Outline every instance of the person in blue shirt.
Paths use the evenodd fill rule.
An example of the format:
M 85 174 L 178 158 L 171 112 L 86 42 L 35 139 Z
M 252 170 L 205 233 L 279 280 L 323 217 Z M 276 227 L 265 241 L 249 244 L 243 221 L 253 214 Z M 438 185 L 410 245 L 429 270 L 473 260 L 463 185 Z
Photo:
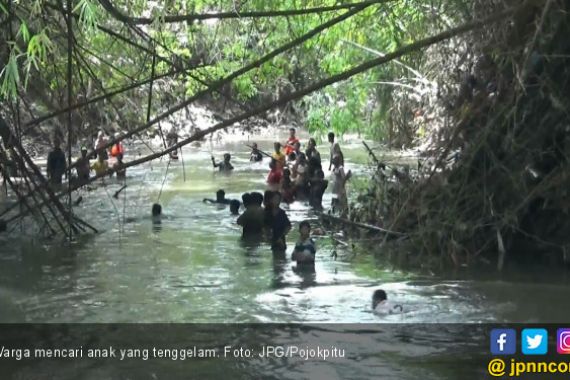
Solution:
M 300 235 L 299 240 L 295 246 L 294 250 L 292 254 L 292 260 L 297 262 L 297 269 L 314 269 L 315 258 L 316 254 L 316 246 L 314 240 L 310 237 L 311 227 L 309 221 L 302 221 L 299 225 L 299 229 Z

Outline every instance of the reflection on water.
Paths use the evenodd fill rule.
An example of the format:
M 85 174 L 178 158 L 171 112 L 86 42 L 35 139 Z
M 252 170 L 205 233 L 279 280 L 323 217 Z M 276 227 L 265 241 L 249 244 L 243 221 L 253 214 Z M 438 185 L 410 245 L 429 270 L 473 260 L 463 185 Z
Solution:
M 219 188 L 226 189 L 226 197 L 239 199 L 244 191 L 263 191 L 267 163 L 249 164 L 247 151 L 235 144 L 219 151 L 232 151 L 235 170 L 231 176 L 220 175 L 211 166 L 209 154 L 190 148 L 184 152 L 186 181 L 181 162 L 158 161 L 129 171 L 128 186 L 117 200 L 110 196 L 121 186 L 111 181 L 93 191 L 82 191 L 83 202 L 74 210 L 104 232 L 100 234 L 83 236 L 70 246 L 0 235 L 2 251 L 0 258 L 0 319 L 57 322 L 180 322 L 197 321 L 220 322 L 290 321 L 367 322 L 403 321 L 410 322 L 476 322 L 502 320 L 557 320 L 566 314 L 551 303 L 551 297 L 567 297 L 567 286 L 529 284 L 522 293 L 518 284 L 494 280 L 480 281 L 447 281 L 431 278 L 423 279 L 393 270 L 377 263 L 373 255 L 357 254 L 351 262 L 337 260 L 330 254 L 336 249 L 328 237 L 316 237 L 318 249 L 315 274 L 295 271 L 290 256 L 300 221 L 307 219 L 317 223 L 306 204 L 300 203 L 284 206 L 294 226 L 289 238 L 288 252 L 272 252 L 265 242 L 240 241 L 240 229 L 226 206 L 204 204 L 202 198 L 214 197 Z M 391 299 L 405 305 L 407 312 L 402 316 L 377 317 L 369 311 L 371 294 L 376 287 L 384 288 Z M 162 203 L 163 215 L 161 222 L 151 220 L 150 211 L 152 203 Z M 330 203 L 330 194 L 325 194 L 325 206 Z M 166 183 L 158 199 L 165 175 Z

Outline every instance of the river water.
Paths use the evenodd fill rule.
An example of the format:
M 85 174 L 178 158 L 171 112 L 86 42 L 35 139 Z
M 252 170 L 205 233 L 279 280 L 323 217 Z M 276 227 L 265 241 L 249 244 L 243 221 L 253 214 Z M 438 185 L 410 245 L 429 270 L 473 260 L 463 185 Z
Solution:
M 202 203 L 204 197 L 214 198 L 217 189 L 225 188 L 227 197 L 239 199 L 244 191 L 264 191 L 268 163 L 250 164 L 247 149 L 241 141 L 217 145 L 206 142 L 200 147 L 185 147 L 181 161 L 168 163 L 168 158 L 128 170 L 128 188 L 116 200 L 110 196 L 121 186 L 113 181 L 92 191 L 81 190 L 84 201 L 75 209 L 75 213 L 102 230 L 100 234 L 81 237 L 70 245 L 50 243 L 12 235 L 0 235 L 0 322 L 99 323 L 115 322 L 286 323 L 408 323 L 565 322 L 570 309 L 561 302 L 570 296 L 565 276 L 551 276 L 544 272 L 521 275 L 495 275 L 493 267 L 476 277 L 466 274 L 438 276 L 401 272 L 385 262 L 381 252 L 352 255 L 333 245 L 328 237 L 318 238 L 316 275 L 302 277 L 293 272 L 291 262 L 275 261 L 268 246 L 248 247 L 239 242 L 240 230 L 227 209 Z M 388 354 L 375 357 L 374 338 L 369 337 L 370 357 L 354 362 L 350 369 L 352 378 L 369 378 L 374 374 L 382 374 L 386 378 L 414 378 L 455 379 L 457 365 L 439 359 L 414 365 L 413 371 L 403 375 L 396 364 L 430 351 L 424 343 L 395 339 Z M 378 287 L 385 289 L 391 299 L 404 305 L 407 313 L 382 317 L 370 313 L 371 293 Z M 357 178 L 367 176 L 366 157 L 360 145 L 344 146 L 348 166 Z M 290 250 L 297 237 L 297 224 L 306 219 L 319 223 L 306 204 L 284 206 L 294 226 L 288 238 Z M 228 177 L 213 170 L 210 160 L 212 150 L 219 160 L 224 152 L 232 152 L 235 171 Z M 159 200 L 165 216 L 160 226 L 153 225 L 149 217 L 151 204 Z M 260 371 L 281 372 L 284 367 L 260 365 Z M 260 147 L 270 150 L 271 141 L 260 141 Z M 318 147 L 326 158 L 328 145 Z M 326 332 L 316 336 L 335 340 Z M 325 208 L 330 202 L 330 193 L 324 199 Z M 334 366 L 329 370 L 338 375 L 340 370 Z M 334 249 L 340 255 L 335 259 L 331 254 Z M 129 151 L 131 159 L 137 153 Z

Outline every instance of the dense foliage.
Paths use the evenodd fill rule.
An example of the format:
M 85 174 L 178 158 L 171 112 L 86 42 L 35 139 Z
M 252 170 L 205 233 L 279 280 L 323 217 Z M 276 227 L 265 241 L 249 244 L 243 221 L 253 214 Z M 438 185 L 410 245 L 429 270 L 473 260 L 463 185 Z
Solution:
M 281 17 L 253 17 L 194 20 L 170 23 L 166 16 L 226 12 L 272 11 L 334 6 L 338 2 L 330 0 L 306 1 L 288 0 L 277 3 L 260 0 L 244 1 L 195 0 L 179 1 L 113 1 L 114 9 L 126 16 L 154 18 L 151 24 L 138 25 L 122 22 L 104 6 L 108 2 L 93 0 L 73 0 L 74 36 L 72 103 L 78 103 L 147 79 L 153 74 L 162 78 L 154 84 L 155 99 L 152 104 L 153 115 L 186 96 L 190 96 L 208 85 L 340 14 L 348 9 Z M 392 51 L 405 44 L 448 27 L 469 16 L 469 10 L 459 2 L 429 2 L 414 0 L 380 1 L 355 15 L 237 78 L 211 99 L 228 101 L 238 108 L 273 100 L 315 81 L 340 72 L 366 59 Z M 64 108 L 67 104 L 67 47 L 65 11 L 60 2 L 41 0 L 25 1 L 3 0 L 0 7 L 3 38 L 7 48 L 0 51 L 1 73 L 0 96 L 14 102 L 19 98 L 23 101 L 23 119 L 29 120 L 42 114 Z M 418 96 L 418 84 L 429 80 L 430 73 L 419 73 L 427 58 L 422 54 L 409 56 L 402 62 L 385 65 L 349 80 L 315 93 L 287 109 L 292 116 L 318 135 L 333 128 L 337 133 L 356 132 L 382 139 L 394 140 L 399 145 L 409 145 L 417 135 L 417 128 L 407 131 L 404 122 L 412 116 L 413 109 L 397 109 L 405 99 Z M 98 126 L 109 127 L 114 120 L 127 127 L 142 123 L 145 118 L 149 84 L 101 102 L 94 103 L 75 112 L 75 124 L 80 125 L 79 134 L 90 135 Z M 156 52 L 158 58 L 153 61 L 152 52 Z M 54 126 L 64 124 L 61 118 Z

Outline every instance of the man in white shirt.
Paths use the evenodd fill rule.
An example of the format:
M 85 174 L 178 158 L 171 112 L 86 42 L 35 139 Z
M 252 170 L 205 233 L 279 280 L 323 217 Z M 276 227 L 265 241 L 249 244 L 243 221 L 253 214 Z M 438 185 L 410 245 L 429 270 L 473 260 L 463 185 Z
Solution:
M 328 135 L 328 140 L 331 145 L 330 149 L 329 164 L 329 171 L 331 170 L 333 163 L 333 159 L 335 156 L 339 156 L 341 161 L 341 166 L 344 166 L 344 157 L 339 144 L 338 142 L 335 142 L 335 135 L 332 131 Z

